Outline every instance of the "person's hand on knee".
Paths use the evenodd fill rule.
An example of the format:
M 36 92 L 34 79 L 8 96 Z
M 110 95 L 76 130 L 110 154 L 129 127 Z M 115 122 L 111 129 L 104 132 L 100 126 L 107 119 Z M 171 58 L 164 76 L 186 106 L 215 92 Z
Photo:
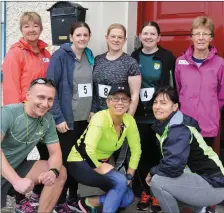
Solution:
M 56 174 L 52 171 L 51 170 L 46 172 L 41 173 L 38 179 L 39 179 L 39 183 L 41 183 L 47 186 L 50 186 L 54 184 L 56 180 Z
M 17 180 L 16 179 L 15 183 L 12 184 L 14 189 L 21 194 L 25 194 L 33 190 L 34 186 L 34 182 L 31 180 L 27 178 L 21 178 Z

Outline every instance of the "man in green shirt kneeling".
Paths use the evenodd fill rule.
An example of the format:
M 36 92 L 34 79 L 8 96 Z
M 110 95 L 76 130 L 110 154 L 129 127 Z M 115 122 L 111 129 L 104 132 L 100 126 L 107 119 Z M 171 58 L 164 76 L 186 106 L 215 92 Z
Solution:
M 10 195 L 15 194 L 17 199 L 15 212 L 20 213 L 32 213 L 40 212 L 51 213 L 59 197 L 67 177 L 66 169 L 62 165 L 62 156 L 55 125 L 52 115 L 47 111 L 52 107 L 56 90 L 54 82 L 44 78 L 39 78 L 32 81 L 32 82 L 26 96 L 27 101 L 23 103 L 7 105 L 2 107 L 1 128 L 1 158 L 2 162 L 1 185 L 1 209 L 6 205 L 6 198 L 8 194 Z M 47 144 L 49 155 L 48 161 L 40 160 L 27 160 L 27 157 L 30 152 L 39 142 Z M 25 194 L 30 192 L 36 184 L 43 184 L 44 188 L 41 194 L 39 202 L 39 207 L 26 198 Z

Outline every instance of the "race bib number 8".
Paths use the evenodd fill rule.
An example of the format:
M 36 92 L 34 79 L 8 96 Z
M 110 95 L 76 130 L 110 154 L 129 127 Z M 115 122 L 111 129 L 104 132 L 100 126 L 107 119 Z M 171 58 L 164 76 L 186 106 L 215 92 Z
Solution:
M 104 85 L 100 84 L 98 84 L 99 94 L 99 96 L 103 98 L 107 98 L 108 95 L 111 88 L 111 86 Z
M 89 84 L 78 84 L 78 90 L 79 98 L 84 97 L 91 97 L 92 95 L 92 88 L 91 83 L 87 83 Z
M 153 88 L 142 88 L 140 91 L 140 97 L 142 102 L 146 101 L 150 101 L 151 100 L 153 95 L 155 91 L 155 89 Z

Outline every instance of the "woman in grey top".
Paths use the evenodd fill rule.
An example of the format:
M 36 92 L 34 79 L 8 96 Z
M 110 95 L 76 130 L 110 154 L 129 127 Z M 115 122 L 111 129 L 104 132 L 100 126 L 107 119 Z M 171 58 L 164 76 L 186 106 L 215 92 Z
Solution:
M 52 56 L 47 73 L 48 78 L 54 80 L 56 84 L 57 90 L 53 106 L 50 112 L 52 113 L 55 121 L 62 151 L 63 163 L 66 166 L 68 155 L 75 141 L 78 140 L 88 125 L 87 119 L 88 120 L 92 102 L 92 70 L 94 62 L 94 58 L 91 50 L 87 48 L 91 33 L 89 26 L 85 23 L 81 22 L 77 22 L 70 27 L 70 37 L 71 45 L 67 43 L 62 45 Z M 72 180 L 68 172 L 67 187 L 65 186 L 54 212 L 71 212 L 77 199 L 77 194 L 78 184 Z M 66 203 L 66 192 L 69 186 L 69 197 Z
M 94 113 L 101 110 L 106 108 L 106 99 L 110 89 L 113 84 L 120 85 L 128 86 L 130 89 L 132 102 L 128 111 L 132 115 L 134 115 L 138 103 L 140 87 L 141 87 L 141 76 L 137 62 L 130 56 L 124 53 L 122 49 L 126 41 L 126 30 L 124 26 L 120 24 L 113 24 L 109 26 L 107 31 L 106 40 L 108 48 L 108 52 L 101 55 L 96 56 L 93 74 L 93 102 L 91 112 Z

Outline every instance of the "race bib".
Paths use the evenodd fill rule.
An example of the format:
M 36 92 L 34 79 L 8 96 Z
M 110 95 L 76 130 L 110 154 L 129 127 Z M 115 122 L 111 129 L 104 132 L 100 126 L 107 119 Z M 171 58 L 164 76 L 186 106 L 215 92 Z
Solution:
M 151 100 L 153 95 L 155 91 L 155 89 L 153 88 L 142 88 L 140 91 L 140 98 L 142 102 L 146 101 L 150 101 Z
M 92 95 L 92 88 L 91 83 L 86 83 L 88 84 L 78 84 L 78 90 L 79 98 L 84 97 L 91 97 Z
M 185 60 L 180 60 L 179 59 L 178 64 L 186 65 L 189 65 L 189 63 Z
M 111 88 L 111 86 L 104 85 L 100 84 L 98 84 L 99 94 L 99 96 L 103 98 L 107 98 L 108 95 Z

